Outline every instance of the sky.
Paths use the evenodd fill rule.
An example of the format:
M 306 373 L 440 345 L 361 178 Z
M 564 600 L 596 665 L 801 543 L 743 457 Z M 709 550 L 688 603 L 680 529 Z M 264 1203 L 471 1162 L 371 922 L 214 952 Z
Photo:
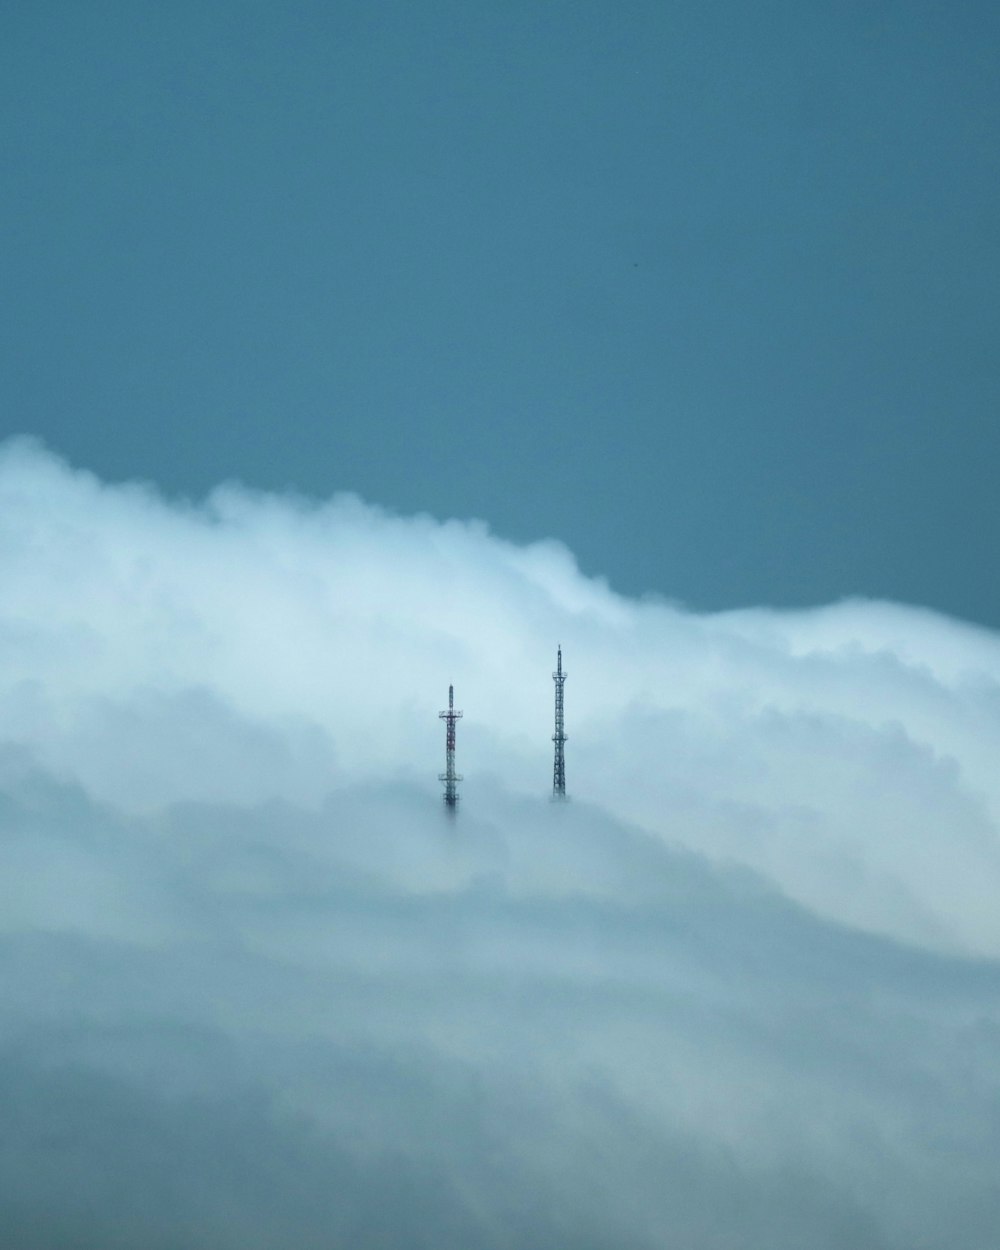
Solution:
M 35 3 L 0 5 L 0 278 L 7 308 L 0 362 L 0 1250 L 389 1250 L 859 1250 L 984 1250 L 1000 1222 L 1000 602 L 992 571 L 996 388 L 998 13 L 991 4 L 635 3 Z M 568 802 L 552 802 L 553 667 L 565 657 Z M 461 802 L 449 816 L 439 785 L 448 685 L 455 684 Z
M 1000 376 L 996 363 L 1000 245 L 996 5 L 923 2 L 589 3 L 314 2 L 6 3 L 0 12 L 1 279 L 9 312 L 0 351 L 0 421 L 111 479 L 143 479 L 196 498 L 224 479 L 322 497 L 343 489 L 400 512 L 483 519 L 513 542 L 557 537 L 623 594 L 660 594 L 700 609 L 819 605 L 855 594 L 897 600 L 1000 627 L 1000 595 L 992 572 Z

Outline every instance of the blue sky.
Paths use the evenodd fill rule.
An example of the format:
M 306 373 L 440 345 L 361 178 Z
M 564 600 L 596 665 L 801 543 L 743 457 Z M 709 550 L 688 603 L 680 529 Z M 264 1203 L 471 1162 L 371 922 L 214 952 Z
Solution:
M 996 143 L 1000 89 L 995 72 L 1000 17 L 989 3 L 332 4 L 55 4 L 42 1 L 0 13 L 1 276 L 9 318 L 0 348 L 0 410 L 5 431 L 40 434 L 56 451 L 111 478 L 144 477 L 177 494 L 200 495 L 224 477 L 323 497 L 344 488 L 396 510 L 483 518 L 506 538 L 565 540 L 586 569 L 628 593 L 653 592 L 705 608 L 822 603 L 855 593 L 919 603 L 982 622 L 1000 624 L 1000 594 L 992 577 L 1000 374 L 996 362 L 1000 224 Z

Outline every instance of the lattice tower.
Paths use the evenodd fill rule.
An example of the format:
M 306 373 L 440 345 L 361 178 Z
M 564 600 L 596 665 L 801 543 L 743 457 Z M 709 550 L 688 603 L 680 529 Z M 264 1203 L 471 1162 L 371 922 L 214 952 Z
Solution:
M 554 744 L 553 798 L 566 799 L 566 778 L 564 745 L 567 739 L 564 729 L 564 684 L 567 676 L 562 667 L 561 644 L 557 652 L 557 670 L 552 674 L 555 685 L 555 731 L 552 738 Z
M 440 712 L 438 717 L 446 721 L 446 771 L 438 776 L 445 786 L 444 801 L 449 811 L 455 812 L 459 798 L 457 787 L 462 778 L 455 770 L 456 732 L 456 722 L 464 713 L 454 708 L 454 689 L 450 684 L 448 709 Z

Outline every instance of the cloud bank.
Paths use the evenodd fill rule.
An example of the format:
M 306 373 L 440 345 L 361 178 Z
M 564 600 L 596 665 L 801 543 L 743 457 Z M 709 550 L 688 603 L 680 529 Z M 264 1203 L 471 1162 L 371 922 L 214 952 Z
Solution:
M 807 612 L 743 611 L 703 617 L 662 602 L 631 602 L 583 576 L 558 542 L 512 547 L 478 524 L 395 517 L 348 496 L 321 503 L 221 487 L 201 505 L 166 501 L 144 486 L 109 486 L 23 441 L 0 452 L 0 958 L 6 1007 L 0 1029 L 2 1245 L 15 1247 L 535 1247 L 970 1247 L 991 1244 L 1000 1214 L 1000 782 L 1000 638 L 918 609 L 860 601 Z M 548 803 L 555 642 L 565 649 L 570 804 Z M 447 684 L 456 684 L 463 800 L 457 821 L 445 819 L 438 788 Z

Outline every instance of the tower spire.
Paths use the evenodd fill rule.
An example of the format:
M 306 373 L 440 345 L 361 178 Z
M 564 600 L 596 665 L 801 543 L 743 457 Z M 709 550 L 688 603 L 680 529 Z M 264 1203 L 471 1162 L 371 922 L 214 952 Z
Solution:
M 552 737 L 554 744 L 553 798 L 560 799 L 566 798 L 566 783 L 564 745 L 567 739 L 564 729 L 564 685 L 567 675 L 562 670 L 561 643 L 557 651 L 557 670 L 552 674 L 555 685 L 555 731 Z
M 456 711 L 454 707 L 454 686 L 449 684 L 449 698 L 448 709 L 439 713 L 439 718 L 446 720 L 446 771 L 438 776 L 445 786 L 444 801 L 449 811 L 454 813 L 459 799 L 457 785 L 463 778 L 455 772 L 456 720 L 462 717 L 462 711 Z

